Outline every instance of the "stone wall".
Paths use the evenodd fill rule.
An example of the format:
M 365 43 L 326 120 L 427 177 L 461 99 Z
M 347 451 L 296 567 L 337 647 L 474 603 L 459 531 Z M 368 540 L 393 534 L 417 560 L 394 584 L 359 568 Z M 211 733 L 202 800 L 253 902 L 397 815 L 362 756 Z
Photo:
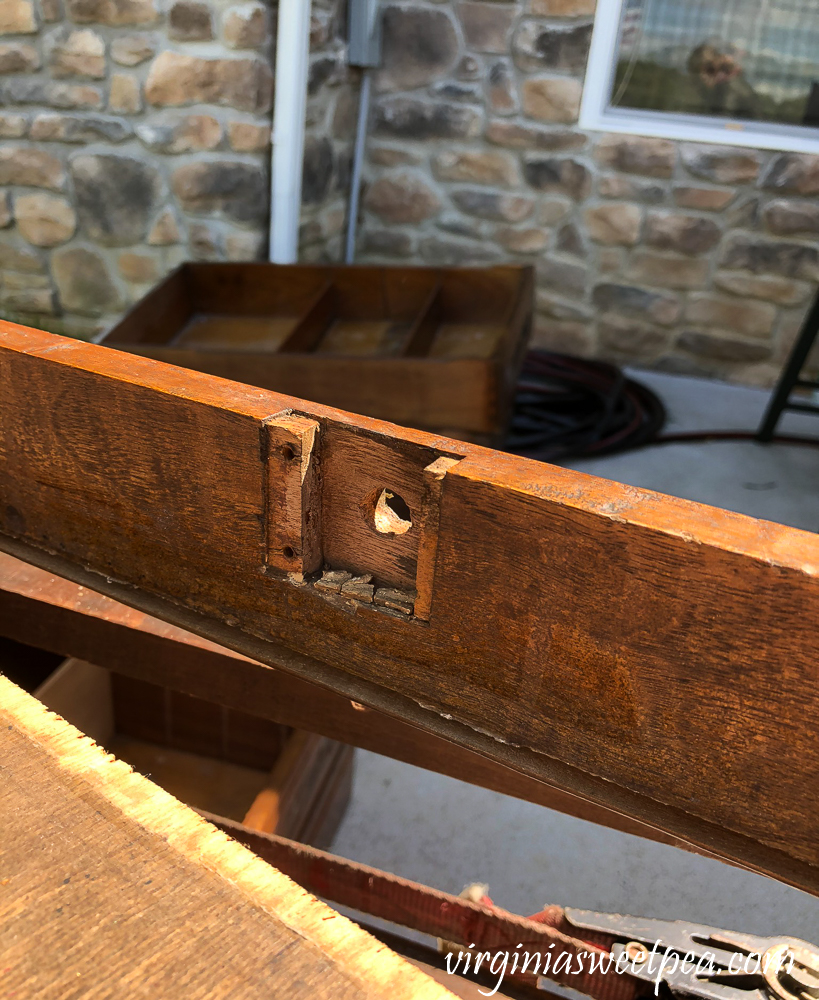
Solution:
M 245 260 L 266 257 L 269 219 L 269 176 L 275 11 L 257 0 L 37 0 L 1 0 L 0 11 L 0 316 L 27 324 L 87 337 L 112 323 L 161 276 L 184 259 Z M 305 253 L 313 253 L 316 226 L 325 245 L 338 236 L 348 169 L 344 143 L 325 137 L 326 120 L 332 121 L 338 96 L 354 86 L 343 63 L 344 14 L 336 0 L 316 0 L 312 25 L 310 129 L 305 167 Z
M 367 155 L 367 183 L 359 242 L 361 260 L 438 263 L 530 262 L 537 268 L 537 343 L 559 350 L 644 364 L 673 371 L 722 376 L 767 385 L 775 378 L 819 279 L 819 158 L 580 132 L 577 121 L 595 0 L 448 0 L 435 4 L 420 1 L 384 7 L 384 66 L 377 72 Z

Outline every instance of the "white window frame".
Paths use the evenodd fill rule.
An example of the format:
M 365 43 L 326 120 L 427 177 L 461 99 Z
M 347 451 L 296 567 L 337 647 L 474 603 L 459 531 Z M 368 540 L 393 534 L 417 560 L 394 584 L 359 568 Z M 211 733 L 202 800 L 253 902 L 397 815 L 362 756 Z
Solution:
M 679 114 L 667 112 L 620 108 L 611 108 L 608 103 L 615 72 L 622 12 L 626 0 L 598 0 L 585 83 L 582 97 L 579 125 L 586 130 L 629 134 L 678 140 L 807 153 L 819 153 L 819 128 L 814 128 Z

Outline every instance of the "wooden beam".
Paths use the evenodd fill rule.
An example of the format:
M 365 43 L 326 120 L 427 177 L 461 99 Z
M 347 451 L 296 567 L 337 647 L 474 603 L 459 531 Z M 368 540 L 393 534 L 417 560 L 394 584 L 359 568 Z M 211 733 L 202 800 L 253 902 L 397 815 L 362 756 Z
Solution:
M 0 792 L 0 857 L 4 876 L 0 890 L 0 942 L 5 990 L 18 996 L 147 995 L 188 1000 L 223 998 L 352 998 L 393 996 L 417 1000 L 446 1000 L 451 994 L 204 820 L 192 810 L 109 754 L 4 678 L 0 677 L 0 750 L 4 764 Z
M 708 853 L 657 829 L 534 779 L 509 767 L 289 673 L 265 665 L 94 592 L 0 552 L 0 636 L 53 652 L 78 656 L 114 672 L 200 698 L 216 700 L 225 707 L 355 746 L 621 831 L 700 853 Z
M 237 384 L 4 323 L 0 327 L 0 544 L 7 550 L 258 660 L 284 668 L 536 778 L 578 793 L 724 856 L 815 891 L 819 890 L 819 755 L 812 721 L 819 699 L 815 651 L 819 584 L 819 541 L 814 535 L 362 418 Z M 375 603 L 356 602 L 300 573 L 281 571 L 270 548 L 269 505 L 272 443 L 295 413 L 319 424 L 314 452 L 320 472 L 304 504 L 319 518 L 323 563 L 340 574 L 373 575 Z M 404 613 L 418 586 L 419 530 L 380 535 L 370 515 L 383 488 L 404 499 L 414 526 L 431 523 L 423 472 L 440 458 L 456 459 L 439 484 L 435 565 L 427 619 Z

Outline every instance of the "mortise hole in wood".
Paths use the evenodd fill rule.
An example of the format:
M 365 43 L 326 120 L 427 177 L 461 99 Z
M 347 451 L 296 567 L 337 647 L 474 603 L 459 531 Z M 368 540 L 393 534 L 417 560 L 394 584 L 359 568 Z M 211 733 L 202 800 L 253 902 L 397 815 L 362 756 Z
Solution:
M 295 553 L 294 549 L 290 546 L 284 546 L 282 549 L 282 555 L 287 559 L 292 559 L 295 557 Z
M 373 523 L 378 533 L 398 535 L 405 534 L 412 526 L 412 516 L 409 506 L 401 496 L 385 487 L 378 493 L 373 512 Z
M 281 450 L 283 456 L 286 461 L 292 461 L 296 457 L 296 453 L 294 449 L 289 445 L 284 445 Z

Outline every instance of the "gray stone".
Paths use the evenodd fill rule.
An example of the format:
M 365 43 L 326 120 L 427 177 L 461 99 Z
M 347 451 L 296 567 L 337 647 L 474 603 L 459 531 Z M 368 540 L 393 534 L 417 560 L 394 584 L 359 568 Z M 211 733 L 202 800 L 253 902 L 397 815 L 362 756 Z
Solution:
M 92 23 L 105 24 L 118 27 L 129 25 L 141 25 L 156 21 L 159 15 L 153 0 L 67 0 L 66 4 L 69 17 L 75 23 Z
M 696 355 L 701 355 L 710 359 L 739 362 L 754 362 L 763 360 L 770 356 L 771 348 L 763 344 L 755 343 L 694 331 L 687 331 L 681 335 L 678 341 L 679 347 Z
M 364 200 L 366 208 L 380 217 L 383 221 L 396 224 L 419 223 L 432 216 L 440 209 L 440 201 L 435 193 L 420 176 L 408 173 L 399 174 L 381 177 L 369 187 Z
M 501 194 L 487 190 L 466 188 L 451 192 L 450 196 L 453 203 L 462 211 L 477 217 L 496 221 L 519 222 L 530 216 L 534 207 L 533 198 L 512 194 Z
M 183 115 L 169 118 L 160 118 L 136 125 L 136 132 L 139 139 L 154 152 L 173 154 L 213 149 L 220 143 L 223 129 L 217 119 L 210 115 Z
M 381 256 L 400 257 L 407 257 L 412 251 L 413 245 L 411 236 L 407 233 L 390 229 L 388 230 L 365 230 L 360 239 L 359 249 L 363 253 Z
M 3 241 L 0 245 L 0 269 L 7 272 L 11 271 L 29 274 L 46 274 L 46 267 L 41 255 L 27 247 L 19 247 L 13 246 Z
M 793 153 L 786 153 L 775 158 L 762 180 L 762 187 L 788 194 L 813 195 L 819 193 L 819 156 Z
M 302 204 L 316 204 L 321 202 L 329 192 L 333 177 L 334 163 L 334 156 L 332 142 L 326 137 L 319 138 L 311 136 L 306 139 L 304 148 L 302 186 Z
M 207 41 L 213 39 L 213 28 L 210 8 L 207 4 L 198 0 L 177 0 L 171 7 L 168 16 L 168 33 L 170 38 L 179 41 Z
M 742 197 L 724 212 L 723 217 L 728 226 L 734 228 L 752 229 L 758 227 L 760 211 L 760 197 L 752 195 Z
M 115 246 L 127 246 L 145 240 L 150 219 L 158 208 L 161 189 L 160 174 L 154 166 L 130 157 L 110 154 L 82 154 L 74 157 L 70 163 L 70 172 L 73 181 L 80 224 L 85 233 L 91 238 L 104 245 Z
M 819 236 L 819 205 L 812 202 L 794 202 L 782 200 L 778 200 L 769 204 L 764 213 L 764 218 L 767 228 L 773 233 L 780 236 L 807 235 Z
M 458 58 L 458 40 L 452 20 L 446 10 L 389 5 L 382 10 L 382 67 L 377 76 L 377 86 L 382 89 L 409 89 L 430 84 L 448 74 Z
M 458 181 L 508 187 L 518 186 L 520 180 L 517 160 L 512 154 L 499 150 L 488 149 L 472 151 L 464 150 L 448 150 L 435 155 L 432 160 L 433 172 L 438 179 L 446 181 Z
M 576 160 L 559 158 L 533 157 L 529 156 L 524 162 L 523 171 L 525 179 L 529 185 L 541 191 L 556 192 L 565 194 L 577 200 L 587 197 L 591 189 L 591 173 L 585 165 Z
M 495 240 L 508 251 L 521 254 L 540 254 L 545 248 L 549 240 L 549 233 L 539 227 L 530 227 L 522 229 L 511 227 L 499 227 L 494 234 Z
M 436 227 L 445 232 L 474 239 L 480 239 L 486 232 L 486 223 L 466 218 L 456 212 L 441 214 L 435 221 Z
M 472 0 L 464 0 L 456 6 L 467 47 L 474 51 L 485 53 L 503 54 L 508 50 L 508 37 L 518 12 L 514 6 L 496 3 L 476 2 Z
M 112 60 L 121 65 L 132 67 L 140 64 L 152 57 L 157 47 L 157 42 L 151 35 L 143 34 L 129 34 L 116 38 L 111 42 L 110 51 Z
M 345 65 L 340 56 L 323 55 L 311 61 L 308 74 L 308 96 L 314 97 L 325 84 L 333 84 L 338 82 L 343 74 Z
M 29 0 L 4 0 L 0 10 L 0 35 L 19 34 L 34 34 L 37 30 L 37 23 L 33 3 Z
M 716 246 L 722 235 L 722 231 L 715 221 L 710 219 L 673 213 L 650 212 L 647 217 L 644 238 L 647 245 L 664 250 L 670 250 L 692 255 L 704 253 Z
M 105 42 L 101 35 L 89 28 L 74 31 L 67 27 L 49 35 L 46 43 L 50 72 L 53 77 L 83 77 L 101 79 L 106 74 Z
M 752 275 L 744 271 L 718 271 L 714 276 L 714 284 L 719 288 L 744 298 L 757 298 L 788 306 L 803 305 L 813 289 L 808 283 L 778 276 Z
M 783 242 L 772 242 L 737 234 L 730 237 L 720 260 L 720 266 L 726 269 L 748 271 L 755 274 L 767 274 L 814 281 L 819 280 L 819 248 L 813 245 Z
M 585 258 L 587 254 L 586 248 L 580 231 L 574 223 L 567 223 L 558 231 L 556 241 L 556 249 L 561 252 L 580 258 Z
M 263 225 L 267 217 L 267 204 L 268 192 L 263 172 L 258 166 L 244 162 L 219 160 L 211 162 L 194 162 L 175 169 L 172 178 L 172 189 L 184 210 L 196 214 L 221 214 L 238 223 Z
M 586 229 L 591 237 L 596 242 L 608 245 L 634 246 L 639 240 L 642 220 L 642 211 L 639 206 L 621 202 L 613 202 L 591 207 L 586 210 L 583 217 Z
M 693 258 L 685 256 L 660 254 L 653 250 L 637 250 L 631 256 L 626 274 L 628 279 L 639 284 L 656 285 L 672 289 L 691 289 L 704 287 L 708 278 L 710 264 L 708 259 L 704 257 Z
M 263 48 L 269 39 L 270 35 L 270 19 L 266 4 L 250 2 L 238 5 L 229 9 L 224 16 L 222 30 L 223 39 L 228 46 L 238 49 L 243 48 Z
M 566 76 L 555 77 L 551 76 L 524 79 L 521 90 L 523 110 L 526 116 L 542 121 L 574 124 L 578 118 L 582 94 L 582 85 L 579 80 Z
M 537 286 L 554 289 L 564 295 L 581 296 L 585 294 L 589 273 L 585 266 L 557 258 L 545 257 L 536 263 Z
M 682 161 L 688 171 L 695 176 L 717 183 L 732 184 L 753 183 L 758 177 L 761 161 L 759 154 L 751 150 L 742 150 L 720 147 L 683 146 L 682 150 Z
M 447 101 L 458 101 L 476 104 L 483 103 L 483 90 L 480 84 L 453 80 L 436 83 L 431 89 L 432 96 Z
M 0 138 L 21 138 L 25 136 L 28 130 L 29 123 L 26 115 L 11 113 L 12 114 L 0 113 Z
M 516 149 L 535 149 L 549 151 L 571 151 L 583 148 L 587 142 L 587 137 L 582 133 L 555 127 L 550 128 L 527 125 L 506 121 L 493 121 L 488 124 L 485 138 L 491 143 Z
M 482 74 L 482 67 L 480 62 L 474 55 L 466 54 L 460 61 L 455 70 L 455 75 L 458 79 L 465 80 L 476 80 L 481 78 Z
M 693 186 L 677 186 L 673 192 L 676 205 L 681 208 L 710 211 L 721 211 L 736 198 L 736 190 L 717 188 L 709 188 Z
M 375 108 L 373 130 L 375 134 L 416 140 L 469 138 L 477 136 L 481 132 L 482 114 L 471 107 L 449 103 L 421 101 L 406 96 L 379 101 Z
M 40 62 L 37 50 L 33 45 L 22 42 L 0 43 L 0 74 L 29 73 L 39 68 Z
M 103 315 L 117 310 L 121 305 L 121 298 L 103 258 L 94 251 L 79 247 L 75 247 L 55 252 L 52 257 L 52 269 L 59 292 L 61 304 L 64 309 L 88 315 Z
M 222 243 L 220 231 L 215 227 L 202 222 L 194 222 L 189 227 L 189 236 L 188 243 L 193 259 L 201 261 L 217 261 L 223 259 Z
M 129 122 L 122 118 L 91 115 L 69 115 L 54 113 L 42 113 L 35 117 L 30 130 L 30 139 L 37 141 L 58 141 L 68 143 L 86 144 L 100 141 L 117 143 L 125 140 L 133 134 L 133 130 Z
M 716 295 L 709 293 L 698 293 L 689 296 L 685 314 L 685 320 L 698 326 L 713 327 L 757 338 L 767 338 L 770 334 L 777 316 L 777 310 L 774 305 L 766 302 Z
M 498 251 L 484 243 L 479 243 L 448 241 L 435 236 L 431 236 L 422 240 L 419 248 L 422 259 L 428 263 L 442 265 L 460 265 L 481 264 L 497 260 L 499 256 Z
M 596 307 L 602 311 L 608 311 L 652 321 L 665 326 L 670 326 L 677 322 L 681 314 L 681 307 L 677 296 L 632 286 L 610 283 L 604 283 L 596 286 L 593 292 L 593 301 Z
M 600 346 L 609 357 L 614 356 L 619 359 L 632 359 L 649 360 L 654 358 L 669 346 L 671 333 L 666 329 L 634 319 L 610 315 L 598 323 L 598 337 Z
M 516 65 L 525 72 L 548 69 L 580 73 L 585 69 L 592 32 L 592 23 L 562 25 L 553 23 L 546 25 L 539 21 L 526 20 L 519 25 L 513 41 L 512 52 Z
M 597 191 L 600 197 L 621 200 L 634 201 L 646 204 L 659 204 L 664 201 L 666 194 L 664 187 L 659 184 L 638 180 L 634 178 L 617 175 L 602 175 L 597 182 Z
M 264 113 L 271 105 L 273 80 L 270 66 L 263 60 L 257 57 L 227 58 L 208 58 L 168 51 L 160 53 L 152 64 L 145 85 L 145 97 L 153 105 L 178 106 L 200 103 L 207 103 L 233 107 L 240 111 Z
M 573 320 L 561 320 L 550 317 L 536 316 L 531 341 L 532 347 L 579 356 L 592 356 L 595 352 L 595 343 L 590 323 Z
M 104 105 L 103 94 L 100 88 L 87 84 L 75 84 L 25 77 L 20 77 L 6 82 L 0 88 L 0 105 L 26 104 L 47 105 L 62 109 L 73 109 L 77 108 L 98 109 Z
M 63 188 L 65 183 L 65 174 L 62 163 L 59 159 L 50 153 L 25 145 L 0 145 L 0 185 L 12 185 L 31 186 L 59 190 Z
M 607 135 L 600 140 L 595 150 L 595 159 L 602 165 L 619 171 L 655 177 L 671 178 L 676 160 L 676 145 L 669 140 L 654 138 L 617 135 Z
M 517 110 L 518 104 L 514 76 L 511 65 L 503 59 L 493 62 L 489 69 L 487 95 L 490 109 L 496 114 L 510 114 Z

